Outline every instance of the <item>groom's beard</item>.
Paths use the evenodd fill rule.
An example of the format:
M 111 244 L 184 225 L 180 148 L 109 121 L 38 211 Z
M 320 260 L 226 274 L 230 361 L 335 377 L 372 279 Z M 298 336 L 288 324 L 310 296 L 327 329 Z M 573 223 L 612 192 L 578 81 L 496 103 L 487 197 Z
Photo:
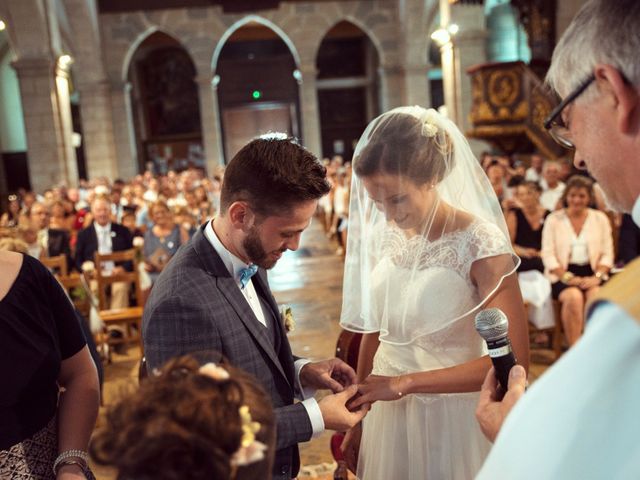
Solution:
M 266 252 L 261 241 L 257 227 L 253 226 L 246 237 L 243 242 L 243 247 L 247 255 L 252 262 L 262 268 L 266 269 L 270 269 L 274 267 L 278 259 L 270 257 L 270 254 Z

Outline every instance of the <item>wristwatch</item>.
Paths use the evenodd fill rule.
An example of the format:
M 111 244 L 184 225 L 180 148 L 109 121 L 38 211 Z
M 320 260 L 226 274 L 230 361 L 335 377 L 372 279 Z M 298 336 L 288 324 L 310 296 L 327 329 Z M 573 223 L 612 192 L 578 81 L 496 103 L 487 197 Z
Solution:
M 605 282 L 609 280 L 609 275 L 605 272 L 601 271 L 597 271 L 594 276 L 602 282 Z

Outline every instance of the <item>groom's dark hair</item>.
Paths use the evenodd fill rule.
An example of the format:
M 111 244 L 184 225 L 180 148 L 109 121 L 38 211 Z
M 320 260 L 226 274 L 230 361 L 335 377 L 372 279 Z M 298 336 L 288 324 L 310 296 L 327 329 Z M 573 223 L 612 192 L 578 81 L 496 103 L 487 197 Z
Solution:
M 328 193 L 331 187 L 326 177 L 326 169 L 313 154 L 300 145 L 292 138 L 258 138 L 245 145 L 232 159 L 225 170 L 221 192 L 221 210 L 223 214 L 235 201 L 246 201 L 257 215 L 261 216 L 284 215 L 299 203 L 318 199 Z

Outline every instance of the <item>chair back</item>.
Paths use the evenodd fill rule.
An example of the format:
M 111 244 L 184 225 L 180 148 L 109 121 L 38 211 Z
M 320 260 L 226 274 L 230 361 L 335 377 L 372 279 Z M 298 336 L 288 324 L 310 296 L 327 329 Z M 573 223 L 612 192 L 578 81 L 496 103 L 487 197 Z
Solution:
M 90 295 L 87 291 L 87 285 L 82 280 L 81 274 L 75 273 L 75 272 L 68 275 L 58 275 L 57 278 L 59 282 L 68 293 L 74 305 L 87 320 L 89 317 L 91 302 Z
M 107 300 L 106 287 L 116 282 L 124 282 L 134 284 L 136 300 L 138 306 L 143 306 L 143 297 L 141 288 L 138 268 L 139 264 L 136 248 L 133 248 L 128 250 L 120 251 L 108 254 L 101 254 L 96 252 L 94 257 L 96 269 L 96 278 L 98 289 L 98 297 L 100 310 L 105 310 L 109 309 L 109 304 Z M 113 274 L 104 274 L 101 267 L 102 263 L 107 261 L 116 262 L 131 262 L 133 266 L 133 272 L 125 271 L 121 273 Z
M 39 260 L 57 276 L 68 276 L 67 260 L 66 256 L 62 253 L 61 255 L 49 257 L 43 257 Z

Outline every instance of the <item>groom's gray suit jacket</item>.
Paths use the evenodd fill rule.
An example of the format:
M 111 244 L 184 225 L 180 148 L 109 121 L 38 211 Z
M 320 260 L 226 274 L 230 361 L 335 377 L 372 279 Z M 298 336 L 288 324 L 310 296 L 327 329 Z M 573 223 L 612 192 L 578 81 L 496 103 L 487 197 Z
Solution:
M 305 408 L 301 403 L 294 404 L 295 381 L 294 360 L 278 310 L 277 305 L 269 289 L 266 271 L 261 268 L 252 279 L 257 292 L 269 307 L 274 317 L 270 331 L 258 321 L 234 279 L 205 235 L 203 224 L 188 243 L 182 246 L 163 271 L 154 285 L 144 311 L 142 332 L 148 369 L 159 367 L 172 357 L 195 352 L 213 352 L 212 362 L 224 358 L 234 365 L 252 374 L 260 381 L 272 400 L 276 412 L 277 434 L 277 448 L 272 478 L 287 479 L 297 476 L 299 468 L 298 443 L 309 440 L 312 434 L 312 426 Z

